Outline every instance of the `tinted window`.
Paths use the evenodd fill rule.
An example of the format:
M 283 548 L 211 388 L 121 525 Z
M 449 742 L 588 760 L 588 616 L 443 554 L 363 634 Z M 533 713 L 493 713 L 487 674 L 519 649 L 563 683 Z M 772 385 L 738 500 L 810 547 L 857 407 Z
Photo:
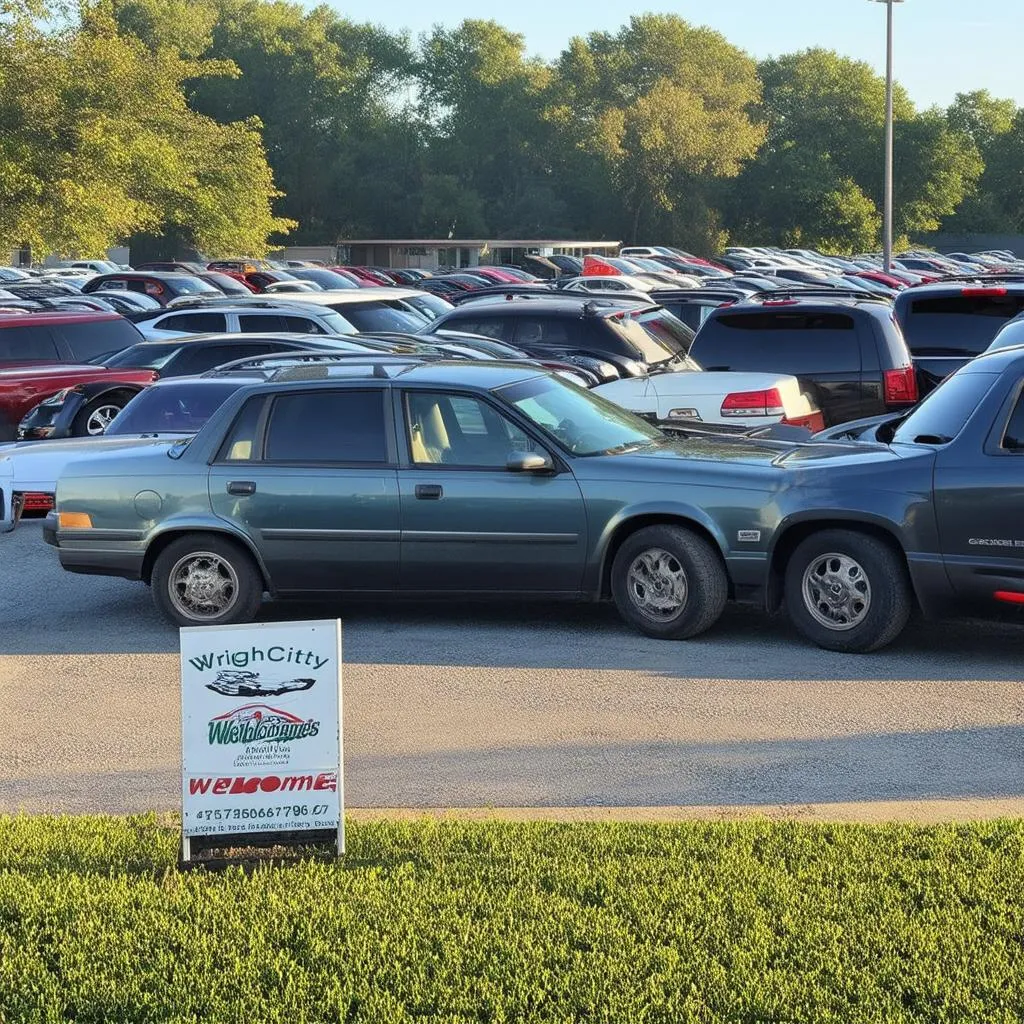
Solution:
M 1016 452 L 1024 452 L 1024 393 L 1022 393 L 1017 402 L 1009 420 L 1002 444 L 1004 449 Z
M 538 345 L 563 347 L 571 343 L 571 322 L 566 318 L 544 317 L 518 317 L 516 323 L 515 344 L 525 347 Z
M 179 331 L 192 334 L 209 333 L 220 333 L 226 331 L 226 319 L 222 313 L 199 313 L 178 314 L 162 319 L 154 325 L 156 330 Z
M 946 379 L 919 404 L 899 426 L 894 434 L 893 443 L 944 443 L 956 437 L 978 405 L 998 378 L 998 374 L 980 373 L 956 373 Z
M 194 384 L 163 387 L 158 386 L 145 389 L 127 404 L 105 431 L 105 435 L 132 435 L 154 432 L 197 432 L 230 395 L 246 382 L 240 381 L 227 381 L 205 384 Z
M 709 318 L 699 331 L 689 353 L 704 367 L 797 374 L 858 373 L 861 367 L 860 347 L 852 316 L 835 313 L 780 313 L 760 311 L 755 313 L 733 313 Z
M 343 316 L 361 332 L 388 331 L 407 332 L 417 332 L 428 322 L 426 316 L 410 310 L 404 310 L 383 301 L 356 304 L 348 303 L 339 305 L 339 309 Z
M 58 325 L 55 329 L 70 347 L 74 359 L 82 361 L 90 360 L 109 353 L 118 353 L 140 341 L 141 336 L 137 329 L 129 321 L 119 318 L 110 320 Z
M 215 295 L 222 294 L 219 290 L 211 284 L 197 277 L 184 276 L 179 279 L 174 279 L 172 287 L 173 291 L 178 295 L 189 294 L 211 294 Z
M 667 301 L 664 304 L 666 309 L 694 331 L 698 330 L 711 313 L 721 303 L 711 302 L 705 304 L 687 303 Z
M 221 365 L 238 360 L 261 356 L 292 347 L 275 342 L 254 342 L 239 344 L 201 344 L 182 348 L 180 355 L 163 369 L 164 376 L 181 376 L 202 373 Z
M 415 464 L 442 464 L 469 467 L 504 468 L 512 452 L 534 450 L 536 446 L 523 431 L 485 402 L 477 398 L 439 393 L 412 392 L 406 395 L 407 434 L 409 438 L 410 456 Z
M 917 299 L 909 302 L 909 308 L 902 315 L 902 328 L 913 355 L 977 354 L 984 351 L 1006 321 L 1024 311 L 1024 294 L 999 296 L 969 296 L 959 295 Z
M 268 461 L 307 463 L 314 462 L 365 463 L 378 464 L 387 462 L 383 391 L 338 390 L 282 395 L 275 400 L 269 423 L 265 456 Z
M 269 314 L 239 314 L 240 332 L 245 333 L 280 332 L 288 330 L 286 319 L 283 315 Z
M 125 367 L 160 370 L 182 349 L 182 344 L 169 342 L 165 344 L 146 343 L 132 346 L 109 358 L 103 360 L 103 364 L 108 367 Z
M 468 333 L 478 334 L 498 340 L 503 340 L 505 335 L 505 323 L 501 318 L 489 317 L 475 319 L 459 317 L 446 322 L 445 327 L 450 329 Z
M 1016 346 L 1024 345 L 1024 318 L 1017 318 L 1012 322 L 1004 325 L 989 347 L 988 351 L 993 351 Z
M 323 329 L 314 321 L 308 318 L 299 316 L 283 316 L 286 332 L 317 334 L 326 334 L 327 332 Z
M 453 308 L 452 304 L 441 297 L 425 293 L 409 298 L 402 301 L 411 306 L 427 319 L 432 320 Z
M 54 360 L 58 358 L 57 348 L 48 328 L 35 326 L 0 328 L 0 361 L 15 360 Z

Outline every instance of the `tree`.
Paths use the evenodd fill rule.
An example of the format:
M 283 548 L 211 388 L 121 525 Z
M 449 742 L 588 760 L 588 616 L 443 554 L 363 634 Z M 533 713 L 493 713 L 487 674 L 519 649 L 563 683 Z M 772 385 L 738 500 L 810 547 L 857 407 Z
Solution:
M 694 223 L 713 233 L 717 218 L 709 209 L 709 187 L 715 180 L 735 176 L 761 145 L 765 132 L 752 116 L 761 95 L 754 62 L 715 31 L 691 26 L 675 15 L 646 15 L 634 18 L 616 34 L 593 33 L 586 40 L 574 39 L 559 60 L 547 116 L 575 152 L 564 157 L 564 169 L 578 168 L 588 182 L 582 194 L 604 209 L 585 212 L 630 241 L 654 234 L 699 244 L 710 239 L 693 237 Z M 685 221 L 673 216 L 685 208 Z M 616 204 L 624 216 L 615 215 Z
M 0 45 L 0 185 L 5 198 L 0 215 L 0 235 L 5 246 L 28 242 L 41 250 L 96 255 L 135 232 L 170 227 L 180 229 L 199 247 L 215 254 L 233 251 L 264 251 L 269 233 L 288 229 L 290 222 L 274 217 L 269 206 L 276 192 L 262 148 L 258 123 L 251 120 L 222 124 L 189 109 L 182 86 L 188 80 L 232 73 L 228 65 L 188 60 L 173 48 L 148 49 L 136 38 L 120 34 L 107 6 L 82 1 L 72 19 L 55 24 L 34 20 L 26 6 L 10 18 Z
M 746 240 L 769 243 L 800 240 L 803 245 L 847 251 L 872 247 L 877 241 L 882 199 L 885 83 L 868 65 L 823 49 L 813 49 L 762 62 L 760 72 L 764 87 L 764 113 L 768 139 L 758 158 L 737 178 L 724 201 L 728 227 Z M 933 230 L 956 210 L 981 173 L 981 162 L 973 143 L 954 132 L 936 111 L 918 112 L 898 83 L 894 90 L 894 224 L 897 235 Z

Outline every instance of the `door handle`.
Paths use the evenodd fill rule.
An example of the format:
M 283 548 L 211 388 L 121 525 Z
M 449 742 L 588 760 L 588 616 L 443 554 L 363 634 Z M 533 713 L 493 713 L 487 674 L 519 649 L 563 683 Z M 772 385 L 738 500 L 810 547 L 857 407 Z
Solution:
M 244 496 L 253 495 L 256 491 L 256 484 L 252 481 L 230 481 L 226 487 L 227 493 L 234 495 Z
M 415 487 L 415 496 L 417 499 L 432 500 L 440 499 L 443 494 L 442 486 L 437 484 L 417 484 Z

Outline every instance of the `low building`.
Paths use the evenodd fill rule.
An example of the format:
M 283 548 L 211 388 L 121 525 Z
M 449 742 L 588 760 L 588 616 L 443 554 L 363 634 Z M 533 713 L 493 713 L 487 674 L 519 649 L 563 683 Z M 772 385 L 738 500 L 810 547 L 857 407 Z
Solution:
M 618 251 L 621 241 L 550 240 L 544 239 L 354 239 L 339 241 L 336 246 L 289 247 L 274 256 L 286 259 L 318 259 L 328 263 L 332 252 L 338 262 L 351 265 L 433 269 L 437 267 L 461 268 L 482 265 L 519 265 L 524 255 L 549 256 L 559 254 L 581 256 L 588 253 L 611 255 Z

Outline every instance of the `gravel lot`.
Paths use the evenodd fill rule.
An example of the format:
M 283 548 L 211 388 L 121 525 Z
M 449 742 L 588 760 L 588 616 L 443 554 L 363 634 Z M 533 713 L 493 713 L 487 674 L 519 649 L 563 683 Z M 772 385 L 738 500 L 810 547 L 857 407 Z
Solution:
M 731 815 L 751 809 L 777 815 L 867 819 L 1024 814 L 1024 689 L 1019 666 L 1024 632 L 1014 625 L 971 622 L 913 624 L 898 644 L 877 656 L 844 656 L 808 647 L 784 623 L 747 609 L 732 608 L 708 636 L 684 644 L 644 639 L 622 625 L 611 607 L 557 605 L 352 604 L 271 606 L 266 618 L 342 617 L 344 624 L 347 801 L 356 808 L 583 808 L 591 816 L 620 807 L 637 816 Z M 39 523 L 29 522 L 0 540 L 0 702 L 7 724 L 0 738 L 0 810 L 172 810 L 178 803 L 179 711 L 175 632 L 158 617 L 142 584 L 65 574 L 41 539 Z

